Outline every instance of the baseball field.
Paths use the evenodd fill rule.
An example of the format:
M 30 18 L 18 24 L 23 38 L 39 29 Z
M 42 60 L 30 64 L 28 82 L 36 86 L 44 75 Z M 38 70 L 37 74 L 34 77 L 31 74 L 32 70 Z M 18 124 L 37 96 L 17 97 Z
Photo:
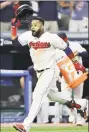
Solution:
M 31 129 L 30 132 L 88 132 L 88 124 L 86 124 L 83 126 L 77 126 L 74 124 L 67 124 L 63 123 L 60 123 L 56 124 L 33 124 Z M 1 132 L 19 132 L 17 131 L 13 128 L 13 124 L 1 124 Z

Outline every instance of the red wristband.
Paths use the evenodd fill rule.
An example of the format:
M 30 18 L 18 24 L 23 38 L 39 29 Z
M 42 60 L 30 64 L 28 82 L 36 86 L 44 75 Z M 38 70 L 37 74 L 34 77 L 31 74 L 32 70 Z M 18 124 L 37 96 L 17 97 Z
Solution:
M 11 29 L 12 27 L 11 32 L 12 37 L 16 37 L 17 35 L 17 30 L 16 26 L 12 26 Z

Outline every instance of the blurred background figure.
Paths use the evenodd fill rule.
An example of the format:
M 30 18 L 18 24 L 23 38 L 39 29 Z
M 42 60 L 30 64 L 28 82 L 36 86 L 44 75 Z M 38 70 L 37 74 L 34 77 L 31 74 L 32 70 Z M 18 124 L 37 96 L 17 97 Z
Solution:
M 13 2 L 11 1 L 0 1 L 0 28 L 1 32 L 10 31 L 11 25 L 11 19 L 15 17 L 15 14 L 13 6 Z
M 38 5 L 39 11 L 38 12 L 38 16 L 43 18 L 45 21 L 45 31 L 53 32 L 57 32 L 59 30 L 58 25 L 58 15 L 57 6 L 57 2 L 55 1 L 38 1 Z
M 58 1 L 58 15 L 60 20 L 59 23 L 59 29 L 62 30 L 68 30 L 69 28 L 69 22 L 73 8 L 73 1 L 70 1 L 66 0 L 68 1 L 63 0 L 62 1 Z
M 32 14 L 35 16 L 39 15 L 38 14 L 38 9 L 39 11 L 38 6 L 38 2 L 36 1 L 31 1 L 32 7 L 32 9 L 36 12 Z
M 88 1 L 80 0 L 76 1 L 74 1 L 73 12 L 72 10 L 71 18 L 69 24 L 69 31 L 78 32 L 88 31 Z

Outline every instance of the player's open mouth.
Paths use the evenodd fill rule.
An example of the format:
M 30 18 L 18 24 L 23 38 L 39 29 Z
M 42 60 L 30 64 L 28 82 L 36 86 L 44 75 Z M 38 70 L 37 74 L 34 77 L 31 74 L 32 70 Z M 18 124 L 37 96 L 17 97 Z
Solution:
M 36 33 L 34 32 L 36 31 L 32 30 L 33 33 Z

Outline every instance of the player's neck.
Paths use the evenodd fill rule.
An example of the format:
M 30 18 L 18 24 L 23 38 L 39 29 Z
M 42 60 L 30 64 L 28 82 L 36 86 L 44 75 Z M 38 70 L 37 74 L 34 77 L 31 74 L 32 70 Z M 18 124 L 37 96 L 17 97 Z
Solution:
M 37 37 L 39 37 L 37 38 L 41 37 L 42 34 L 43 36 L 44 32 L 45 31 L 41 31 Z

